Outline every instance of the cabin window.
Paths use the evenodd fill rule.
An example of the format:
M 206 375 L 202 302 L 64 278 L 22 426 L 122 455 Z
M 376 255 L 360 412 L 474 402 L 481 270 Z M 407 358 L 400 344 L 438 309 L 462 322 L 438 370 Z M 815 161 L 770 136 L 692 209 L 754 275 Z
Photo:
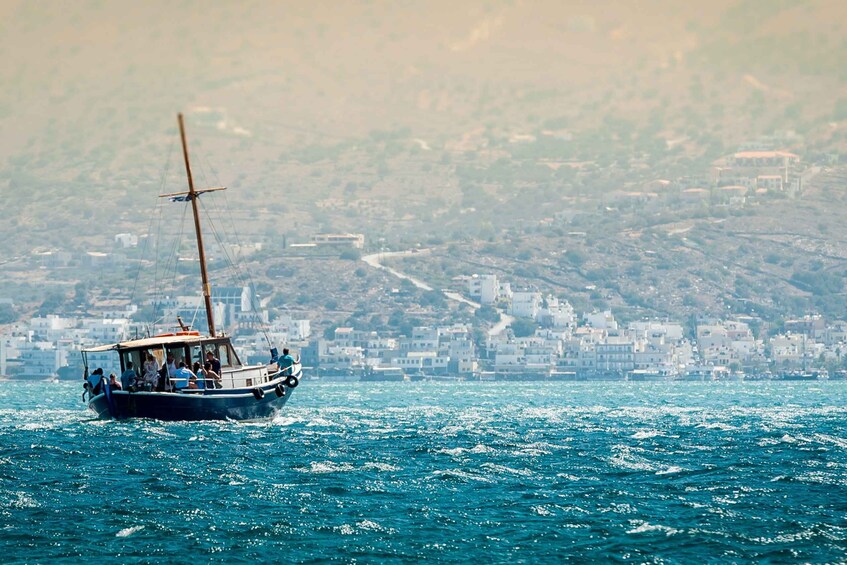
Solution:
M 125 351 L 121 353 L 121 371 L 127 370 L 128 362 L 132 362 L 134 368 L 137 374 L 141 374 L 144 360 L 142 357 L 142 351 L 135 350 L 137 351 Z
M 202 349 L 200 345 L 195 345 L 190 347 L 190 359 L 194 362 L 199 362 L 202 367 L 205 362 L 205 354 Z
M 228 347 L 224 346 L 219 349 L 220 357 L 219 355 L 220 362 L 222 366 L 228 366 L 232 365 L 230 353 Z
M 203 359 L 205 362 L 205 353 L 211 352 L 216 358 L 218 357 L 217 348 L 217 344 L 213 343 L 207 343 L 203 345 Z
M 190 366 L 190 362 L 186 361 L 185 356 L 186 354 L 184 346 L 175 346 L 167 348 L 167 353 L 174 355 L 174 363 L 178 368 L 180 361 L 186 362 L 186 365 Z
M 235 353 L 226 342 L 222 343 L 207 343 L 203 345 L 203 359 L 205 362 L 205 353 L 212 352 L 215 357 L 219 359 L 221 366 L 233 366 L 239 364 L 239 360 Z
M 165 354 L 163 349 L 156 348 L 149 351 L 155 358 L 157 362 L 159 367 L 163 366 L 165 363 Z

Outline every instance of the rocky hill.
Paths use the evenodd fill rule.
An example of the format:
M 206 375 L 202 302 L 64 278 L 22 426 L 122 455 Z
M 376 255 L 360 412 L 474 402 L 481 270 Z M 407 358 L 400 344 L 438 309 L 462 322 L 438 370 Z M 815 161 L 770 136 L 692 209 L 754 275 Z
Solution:
M 799 153 L 804 163 L 837 163 L 847 144 L 847 44 L 843 41 L 847 6 L 831 1 L 722 0 L 695 6 L 677 2 L 485 2 L 404 4 L 345 3 L 209 5 L 191 0 L 128 5 L 90 1 L 61 6 L 11 1 L 2 6 L 0 89 L 0 184 L 5 222 L 0 223 L 0 248 L 7 257 L 27 257 L 44 250 L 111 251 L 116 232 L 149 233 L 158 194 L 184 186 L 175 132 L 175 112 L 185 110 L 198 183 L 231 187 L 223 201 L 241 237 L 277 249 L 321 231 L 364 232 L 370 245 L 401 248 L 419 245 L 446 250 L 437 265 L 420 265 L 425 272 L 457 273 L 478 264 L 507 269 L 526 283 L 557 285 L 588 305 L 632 308 L 632 314 L 756 309 L 771 313 L 821 307 L 837 312 L 841 293 L 814 287 L 817 272 L 839 273 L 844 220 L 840 199 L 845 180 L 836 167 L 796 199 L 753 203 L 741 209 L 623 206 L 611 201 L 612 193 L 656 179 L 706 178 L 713 159 L 766 135 L 768 143 Z M 2 291 L 38 302 L 50 285 L 67 290 L 90 273 L 24 272 L 46 284 L 32 289 L 10 274 Z

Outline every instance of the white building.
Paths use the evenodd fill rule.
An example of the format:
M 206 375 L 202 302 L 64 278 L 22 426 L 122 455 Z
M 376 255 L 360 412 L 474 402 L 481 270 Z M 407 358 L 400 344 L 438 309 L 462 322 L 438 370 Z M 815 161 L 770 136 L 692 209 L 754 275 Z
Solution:
M 653 320 L 631 322 L 628 326 L 628 330 L 638 339 L 645 339 L 651 342 L 656 342 L 675 343 L 681 341 L 684 336 L 684 330 L 681 324 L 674 322 L 664 322 Z
M 129 320 L 125 319 L 82 319 L 82 326 L 85 331 L 86 339 L 86 343 L 91 345 L 113 343 L 124 341 L 129 337 Z
M 548 295 L 546 299 L 547 305 L 539 310 L 536 319 L 540 324 L 553 328 L 569 328 L 574 326 L 576 322 L 575 311 L 568 301 L 560 301 L 552 295 Z
M 115 243 L 119 245 L 123 248 L 137 247 L 138 242 L 138 236 L 134 234 L 126 233 L 120 233 L 115 235 L 114 239 Z
M 605 371 L 625 372 L 634 370 L 636 367 L 635 361 L 636 347 L 635 343 L 625 338 L 609 337 L 607 342 L 603 343 L 599 343 L 595 345 L 595 366 L 598 370 Z
M 311 331 L 310 320 L 306 319 L 296 319 L 286 314 L 277 318 L 271 326 L 271 331 L 279 332 L 287 334 L 287 341 L 303 341 L 309 338 Z
M 471 339 L 455 339 L 450 341 L 449 346 L 450 371 L 460 374 L 472 373 L 477 369 L 476 350 L 474 343 Z
M 482 275 L 474 274 L 468 281 L 468 292 L 470 297 L 485 305 L 495 303 L 501 295 L 501 286 L 497 276 L 493 274 L 486 274 Z
M 710 324 L 702 324 L 697 326 L 697 345 L 702 359 L 706 362 L 712 364 L 720 364 L 741 363 L 752 358 L 759 349 L 759 343 L 755 339 L 748 325 L 743 322 L 731 320 Z
M 437 328 L 425 327 L 413 327 L 412 335 L 407 337 L 401 337 L 399 341 L 399 347 L 402 354 L 409 354 L 413 352 L 419 352 L 430 351 L 437 352 L 439 348 L 439 334 Z
M 583 317 L 584 322 L 593 328 L 616 331 L 618 328 L 618 324 L 615 319 L 610 310 L 600 312 L 584 313 Z
M 62 338 L 67 330 L 74 328 L 77 324 L 77 320 L 73 318 L 64 318 L 53 314 L 42 317 L 37 317 L 31 318 L 29 326 L 31 336 L 39 338 L 45 341 L 54 341 Z
M 319 245 L 328 245 L 357 248 L 361 250 L 364 246 L 364 234 L 357 234 L 347 233 L 345 234 L 317 234 L 312 236 L 312 243 Z
M 542 294 L 537 291 L 515 291 L 512 295 L 510 314 L 517 317 L 529 318 L 535 320 L 541 310 L 542 298 Z

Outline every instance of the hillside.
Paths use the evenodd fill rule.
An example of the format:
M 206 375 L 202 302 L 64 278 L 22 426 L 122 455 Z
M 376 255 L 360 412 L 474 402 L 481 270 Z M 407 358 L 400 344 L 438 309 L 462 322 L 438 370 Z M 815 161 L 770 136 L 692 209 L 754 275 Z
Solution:
M 719 206 L 702 209 L 621 207 L 610 200 L 613 192 L 658 178 L 706 177 L 712 160 L 764 135 L 800 155 L 805 163 L 836 162 L 847 146 L 846 4 L 823 1 L 720 0 L 702 5 L 657 0 L 649 3 L 487 2 L 404 4 L 344 3 L 226 4 L 210 9 L 202 2 L 126 4 L 79 2 L 57 9 L 48 4 L 9 1 L 0 8 L 0 80 L 10 87 L 0 90 L 0 189 L 7 221 L 0 223 L 0 252 L 14 258 L 45 250 L 112 251 L 116 232 L 149 233 L 157 193 L 180 190 L 184 184 L 175 133 L 175 112 L 185 110 L 198 184 L 229 186 L 225 201 L 240 237 L 276 250 L 321 231 L 361 231 L 372 246 L 449 248 L 438 267 L 422 265 L 421 270 L 457 273 L 478 264 L 502 267 L 527 283 L 557 285 L 587 306 L 632 308 L 632 314 L 757 309 L 774 314 L 818 306 L 803 272 L 841 269 L 840 251 L 828 252 L 845 239 L 842 195 L 842 176 L 820 177 L 828 192 L 810 185 L 800 200 L 768 200 L 731 213 Z M 51 287 L 68 289 L 90 273 L 17 272 L 6 263 L 3 292 L 37 304 Z M 553 255 L 568 249 L 579 251 L 579 265 Z M 837 311 L 840 303 L 826 292 L 826 311 Z M 563 215 L 578 218 L 573 225 L 549 221 Z M 290 290 L 275 280 L 280 297 Z M 265 260 L 283 262 L 282 252 Z

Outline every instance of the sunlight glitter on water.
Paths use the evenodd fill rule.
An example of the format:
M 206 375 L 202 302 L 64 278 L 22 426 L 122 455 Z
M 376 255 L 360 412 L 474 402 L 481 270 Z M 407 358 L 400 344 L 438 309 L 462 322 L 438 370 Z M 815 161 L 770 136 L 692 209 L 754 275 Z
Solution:
M 497 383 L 341 385 L 306 381 L 281 416 L 266 423 L 168 423 L 149 421 L 105 422 L 92 420 L 77 402 L 77 388 L 58 383 L 42 407 L 29 406 L 34 384 L 0 384 L 0 543 L 9 562 L 99 557 L 115 561 L 126 555 L 166 558 L 190 552 L 210 561 L 273 561 L 284 551 L 287 561 L 357 560 L 529 562 L 575 560 L 744 561 L 786 556 L 803 561 L 836 561 L 847 551 L 843 515 L 847 502 L 839 495 L 847 485 L 846 384 L 825 382 L 814 391 L 773 385 L 627 384 L 612 390 L 600 383 L 525 384 L 505 395 Z M 78 525 L 86 523 L 84 544 Z

